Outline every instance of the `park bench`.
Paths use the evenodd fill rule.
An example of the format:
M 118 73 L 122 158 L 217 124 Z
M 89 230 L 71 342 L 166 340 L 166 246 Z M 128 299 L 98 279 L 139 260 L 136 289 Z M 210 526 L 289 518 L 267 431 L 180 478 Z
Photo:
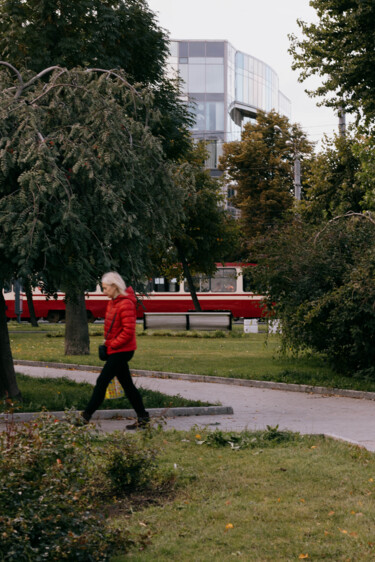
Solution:
M 231 312 L 178 312 L 176 313 L 144 313 L 143 325 L 145 330 L 150 329 L 164 329 L 187 330 L 232 330 L 232 316 Z

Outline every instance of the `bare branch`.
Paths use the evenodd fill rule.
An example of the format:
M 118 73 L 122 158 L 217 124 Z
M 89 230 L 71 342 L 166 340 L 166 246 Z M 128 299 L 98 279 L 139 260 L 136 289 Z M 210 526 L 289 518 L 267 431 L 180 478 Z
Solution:
M 328 227 L 333 222 L 343 218 L 350 218 L 354 216 L 365 219 L 369 220 L 371 223 L 375 225 L 375 221 L 372 216 L 372 215 L 369 211 L 363 212 L 365 213 L 360 213 L 352 211 L 350 211 L 342 215 L 339 215 L 331 219 L 324 227 L 324 228 L 317 233 L 314 238 L 314 246 L 316 243 L 318 238 Z
M 0 65 L 2 65 L 6 66 L 12 70 L 17 76 L 18 80 L 19 80 L 20 84 L 18 88 L 16 93 L 15 98 L 16 99 L 20 96 L 24 88 L 24 83 L 21 75 L 19 71 L 12 65 L 11 64 L 4 61 L 0 61 Z
M 37 80 L 42 77 L 46 74 L 52 71 L 57 69 L 61 69 L 63 71 L 59 74 L 59 76 L 65 72 L 66 72 L 66 69 L 62 69 L 58 66 L 53 66 L 48 68 L 47 68 L 42 71 L 27 82 L 24 86 L 24 88 L 27 88 Z

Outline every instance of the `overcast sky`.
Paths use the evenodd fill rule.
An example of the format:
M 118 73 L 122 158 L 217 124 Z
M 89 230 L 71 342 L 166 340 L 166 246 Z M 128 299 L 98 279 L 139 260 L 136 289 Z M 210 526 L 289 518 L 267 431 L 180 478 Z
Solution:
M 316 100 L 308 97 L 304 90 L 309 85 L 298 83 L 298 73 L 291 70 L 292 58 L 288 53 L 289 43 L 288 34 L 293 33 L 300 37 L 300 30 L 295 20 L 300 19 L 309 22 L 317 20 L 315 12 L 309 5 L 309 0 L 147 0 L 151 10 L 157 14 L 161 26 L 168 31 L 171 39 L 209 39 L 228 40 L 236 49 L 257 57 L 271 66 L 278 73 L 280 90 L 292 101 L 292 122 L 299 122 L 313 141 L 319 141 L 325 132 L 330 136 L 338 130 L 338 118 L 330 108 L 317 107 Z

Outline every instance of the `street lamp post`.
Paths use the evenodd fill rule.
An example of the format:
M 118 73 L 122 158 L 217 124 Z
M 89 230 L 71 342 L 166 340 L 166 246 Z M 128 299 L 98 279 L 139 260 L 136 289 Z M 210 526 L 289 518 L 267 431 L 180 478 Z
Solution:
M 300 154 L 296 143 L 296 139 L 293 139 L 293 141 L 288 140 L 284 143 L 293 147 L 294 174 L 294 195 L 296 200 L 301 200 L 301 175 Z M 281 134 L 283 133 L 282 129 L 278 125 L 274 125 L 274 129 Z M 291 127 L 288 131 L 293 135 L 293 130 Z

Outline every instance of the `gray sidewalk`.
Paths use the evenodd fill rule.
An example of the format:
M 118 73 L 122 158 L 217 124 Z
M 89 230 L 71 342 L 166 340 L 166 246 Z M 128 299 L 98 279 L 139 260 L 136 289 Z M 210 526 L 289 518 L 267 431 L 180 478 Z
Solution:
M 234 431 L 264 429 L 268 425 L 299 432 L 303 434 L 323 434 L 357 444 L 375 452 L 375 402 L 371 400 L 314 394 L 294 392 L 264 388 L 258 388 L 219 383 L 199 382 L 141 376 L 134 376 L 135 385 L 171 395 L 180 395 L 187 398 L 222 404 L 233 408 L 234 414 L 188 416 L 167 418 L 166 427 L 181 430 L 187 430 L 196 425 L 200 427 L 218 428 L 227 431 Z M 16 365 L 16 371 L 33 376 L 59 377 L 64 376 L 80 382 L 89 382 L 94 384 L 98 373 L 88 371 Z M 125 420 L 96 420 L 102 431 L 111 431 L 124 428 Z

